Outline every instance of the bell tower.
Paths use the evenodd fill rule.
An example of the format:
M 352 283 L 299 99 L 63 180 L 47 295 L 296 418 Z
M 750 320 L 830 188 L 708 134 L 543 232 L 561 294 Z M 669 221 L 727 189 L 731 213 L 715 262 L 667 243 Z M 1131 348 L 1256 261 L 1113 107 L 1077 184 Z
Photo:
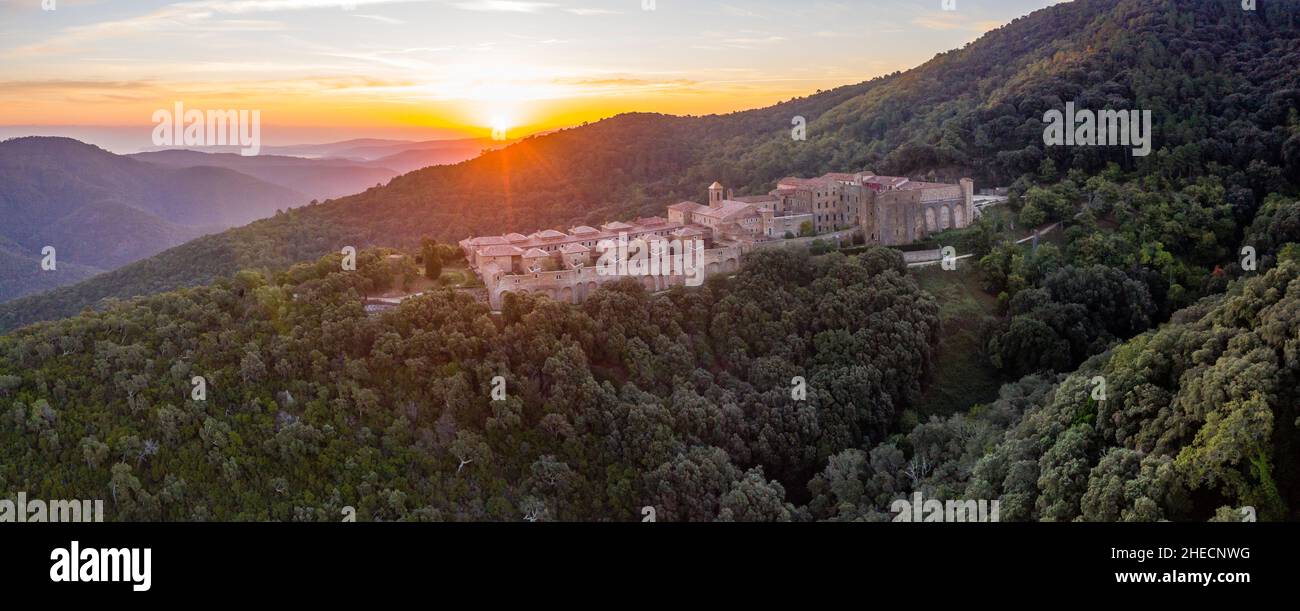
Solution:
M 709 207 L 718 207 L 722 204 L 725 188 L 719 182 L 715 182 L 708 188 L 709 198 L 708 203 Z

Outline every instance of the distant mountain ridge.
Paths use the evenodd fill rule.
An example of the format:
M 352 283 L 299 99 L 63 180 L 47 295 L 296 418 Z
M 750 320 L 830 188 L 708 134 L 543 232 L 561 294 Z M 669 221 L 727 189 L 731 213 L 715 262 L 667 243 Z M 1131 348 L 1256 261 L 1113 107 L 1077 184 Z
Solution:
M 273 215 L 279 210 L 358 193 L 383 184 L 403 173 L 433 165 L 460 162 L 480 154 L 490 141 L 471 139 L 425 142 L 364 139 L 304 147 L 307 152 L 341 155 L 317 158 L 271 155 L 248 156 L 177 149 L 120 155 L 72 139 L 57 137 L 20 137 L 0 142 L 0 210 L 7 220 L 0 232 L 12 245 L 5 249 L 6 264 L 0 265 L 0 301 L 55 288 L 137 261 L 202 236 Z M 57 272 L 28 273 L 38 269 L 40 247 L 53 244 L 63 265 Z
M 264 152 L 308 158 L 321 162 L 342 162 L 392 170 L 398 175 L 435 165 L 451 165 L 475 158 L 485 151 L 496 150 L 512 144 L 515 140 L 496 141 L 483 138 L 462 139 L 414 141 L 374 139 L 360 139 L 316 145 L 299 145 L 265 148 Z
M 516 141 L 510 139 L 499 141 L 486 138 L 456 138 L 418 141 L 370 138 L 361 138 L 344 141 L 312 144 L 262 146 L 258 157 L 290 157 L 314 161 L 374 162 L 403 153 L 421 151 L 429 155 L 437 155 L 449 160 L 441 163 L 456 163 L 475 157 L 484 151 L 502 148 Z M 210 154 L 239 154 L 240 146 L 207 146 L 191 148 L 191 152 Z M 141 154 L 164 152 L 171 149 L 145 151 Z
M 9 241 L 8 262 L 0 273 L 0 300 L 81 280 L 94 272 L 116 268 L 209 233 L 272 215 L 276 210 L 306 203 L 302 194 L 235 171 L 214 167 L 164 167 L 113 154 L 97 147 L 66 138 L 31 137 L 0 141 L 0 236 Z M 38 269 L 43 247 L 55 246 L 57 270 L 33 275 L 27 272 Z
M 216 167 L 232 170 L 303 195 L 305 199 L 328 199 L 356 193 L 385 182 L 398 175 L 399 171 L 377 164 L 327 159 L 309 159 L 287 156 L 265 155 L 247 156 L 231 153 L 207 153 L 190 150 L 169 150 L 133 154 L 128 157 L 156 165 L 179 168 Z

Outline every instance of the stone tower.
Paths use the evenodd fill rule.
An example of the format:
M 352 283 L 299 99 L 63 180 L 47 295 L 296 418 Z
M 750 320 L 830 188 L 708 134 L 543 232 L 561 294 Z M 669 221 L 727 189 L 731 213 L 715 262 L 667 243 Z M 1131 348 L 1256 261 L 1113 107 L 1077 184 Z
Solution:
M 708 188 L 709 196 L 709 200 L 708 204 L 711 208 L 720 206 L 723 200 L 725 188 L 719 182 L 715 182 Z
M 974 222 L 975 210 L 973 201 L 974 193 L 974 181 L 969 178 L 963 178 L 959 180 L 962 196 L 962 204 L 965 210 L 964 220 L 965 224 L 962 228 Z

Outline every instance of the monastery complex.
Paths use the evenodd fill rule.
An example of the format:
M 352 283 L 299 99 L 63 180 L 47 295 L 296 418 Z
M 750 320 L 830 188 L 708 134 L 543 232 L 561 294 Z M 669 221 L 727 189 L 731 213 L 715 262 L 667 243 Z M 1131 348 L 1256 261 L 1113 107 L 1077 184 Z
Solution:
M 526 235 L 517 233 L 467 238 L 459 243 L 470 265 L 486 285 L 491 306 L 500 309 L 506 293 L 543 293 L 554 299 L 572 303 L 581 302 L 601 284 L 621 277 L 599 273 L 595 265 L 600 242 L 620 239 L 691 243 L 698 238 L 705 248 L 697 254 L 706 275 L 736 272 L 744 255 L 756 247 L 801 237 L 847 231 L 869 244 L 891 246 L 908 244 L 945 229 L 967 227 L 974 215 L 974 182 L 967 177 L 955 184 L 917 182 L 901 177 L 878 176 L 868 171 L 851 174 L 832 173 L 816 178 L 785 178 L 767 195 L 733 197 L 724 186 L 716 182 L 708 188 L 707 205 L 686 200 L 667 207 L 667 217 L 656 216 L 627 222 L 611 221 L 598 227 L 576 226 L 565 232 L 549 229 Z M 685 282 L 681 275 L 640 276 L 647 289 L 656 292 Z

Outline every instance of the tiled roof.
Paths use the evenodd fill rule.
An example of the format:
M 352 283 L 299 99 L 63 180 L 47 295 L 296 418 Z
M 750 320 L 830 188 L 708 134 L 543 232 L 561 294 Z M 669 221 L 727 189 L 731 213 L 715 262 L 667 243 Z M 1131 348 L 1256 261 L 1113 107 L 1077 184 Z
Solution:
M 668 210 L 686 212 L 694 212 L 702 208 L 707 208 L 707 207 L 697 203 L 688 201 L 684 201 L 668 206 Z
M 592 227 L 583 225 L 572 228 L 570 231 L 572 235 L 585 235 L 589 234 L 598 233 L 598 230 Z
M 857 175 L 853 174 L 839 173 L 827 173 L 821 178 L 839 181 L 854 181 L 857 179 Z
M 503 245 L 508 244 L 508 240 L 499 236 L 485 236 L 481 237 L 477 237 L 470 240 L 469 243 L 474 246 L 484 246 Z
M 920 190 L 929 189 L 954 188 L 959 185 L 942 183 L 920 182 L 913 182 L 909 181 L 898 188 L 902 190 Z
M 602 228 L 608 231 L 615 231 L 633 229 L 632 225 L 618 221 L 613 221 L 603 225 Z
M 491 245 L 478 250 L 482 255 L 491 257 L 506 256 L 517 256 L 525 252 L 517 247 L 509 245 Z
M 755 211 L 755 207 L 751 204 L 730 200 L 724 200 L 719 206 L 706 208 L 696 213 L 711 218 L 726 219 L 746 213 L 751 213 Z
M 577 254 L 590 252 L 589 248 L 579 243 L 570 243 L 562 247 L 562 252 L 566 254 Z
M 880 176 L 873 176 L 862 179 L 865 184 L 873 184 L 890 187 L 897 188 L 908 182 L 909 179 L 902 177 Z
M 522 255 L 525 258 L 540 258 L 549 257 L 551 254 L 538 248 L 532 248 Z
M 528 237 L 518 233 L 511 233 L 501 236 L 507 241 L 511 243 L 515 243 L 527 241 Z
M 800 178 L 787 178 L 778 183 L 778 187 L 783 186 L 794 186 L 805 189 L 814 188 L 829 188 L 840 181 L 825 176 L 819 177 L 806 179 Z
M 552 229 L 547 229 L 534 234 L 534 237 L 546 240 L 557 239 L 568 237 L 566 234 Z

